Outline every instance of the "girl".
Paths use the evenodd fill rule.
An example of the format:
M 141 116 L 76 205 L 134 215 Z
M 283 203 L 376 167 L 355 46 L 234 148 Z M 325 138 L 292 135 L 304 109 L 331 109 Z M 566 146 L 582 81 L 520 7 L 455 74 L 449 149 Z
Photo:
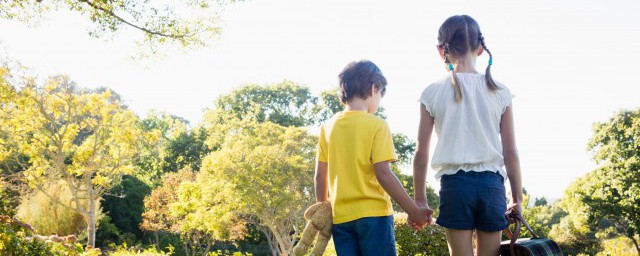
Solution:
M 505 217 L 506 209 L 522 213 L 522 188 L 519 161 L 515 140 L 511 102 L 512 96 L 508 88 L 492 79 L 490 70 L 493 60 L 477 22 L 467 14 L 449 17 L 439 29 L 437 48 L 450 74 L 447 78 L 433 83 L 424 90 L 420 99 L 420 120 L 416 155 L 414 161 L 414 191 L 425 191 L 429 146 L 434 123 L 438 139 L 431 165 L 441 183 L 440 198 L 440 212 L 436 223 L 446 228 L 446 234 L 451 255 L 474 255 L 474 250 L 472 240 L 474 229 L 477 235 L 476 250 L 477 255 L 498 255 L 501 239 L 501 230 L 505 229 L 512 220 Z M 489 55 L 489 62 L 484 75 L 479 73 L 475 67 L 476 57 L 486 51 Z M 507 177 L 510 182 L 513 202 L 507 208 L 504 181 Z M 415 193 L 415 201 L 419 206 L 428 208 L 426 193 Z

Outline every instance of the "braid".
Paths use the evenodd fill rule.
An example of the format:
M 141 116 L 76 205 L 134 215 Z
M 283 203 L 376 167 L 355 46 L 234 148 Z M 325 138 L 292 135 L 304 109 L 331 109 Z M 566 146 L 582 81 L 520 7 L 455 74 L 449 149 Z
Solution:
M 490 58 L 486 70 L 485 75 L 485 79 L 488 87 L 491 91 L 495 91 L 499 89 L 500 89 L 492 78 L 491 74 L 490 69 L 493 63 L 493 58 L 492 54 L 485 44 L 484 38 L 480 32 L 479 37 L 479 39 L 482 46 L 484 50 L 488 53 Z
M 455 93 L 455 101 L 459 103 L 462 99 L 462 95 L 461 88 L 459 85 L 456 74 L 455 74 L 453 65 L 450 60 L 449 55 L 449 43 L 444 42 L 444 49 L 445 63 L 448 64 L 448 68 L 451 75 L 451 79 L 452 83 Z

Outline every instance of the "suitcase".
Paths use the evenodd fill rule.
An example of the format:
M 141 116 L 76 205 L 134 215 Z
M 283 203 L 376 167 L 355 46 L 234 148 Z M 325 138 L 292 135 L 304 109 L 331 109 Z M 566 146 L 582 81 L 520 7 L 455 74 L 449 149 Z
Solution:
M 561 256 L 563 255 L 561 250 L 557 243 L 550 239 L 538 237 L 524 219 L 520 213 L 508 212 L 507 213 L 510 217 L 516 219 L 515 228 L 513 232 L 510 231 L 508 227 L 504 230 L 507 236 L 510 240 L 502 242 L 500 249 L 500 254 L 504 256 L 541 256 L 545 255 L 552 256 Z M 520 230 L 522 225 L 524 225 L 529 230 L 533 237 L 534 238 L 529 238 L 519 239 Z

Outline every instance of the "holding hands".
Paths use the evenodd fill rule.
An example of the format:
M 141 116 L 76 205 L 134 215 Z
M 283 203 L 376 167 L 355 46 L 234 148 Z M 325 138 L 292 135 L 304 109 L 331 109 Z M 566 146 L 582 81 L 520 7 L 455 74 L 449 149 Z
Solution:
M 408 219 L 409 224 L 413 227 L 415 232 L 414 233 L 424 228 L 425 226 L 434 224 L 433 223 L 433 216 L 434 210 L 432 209 L 425 203 L 423 204 L 419 203 L 417 204 L 418 208 L 418 212 L 415 214 L 409 214 Z

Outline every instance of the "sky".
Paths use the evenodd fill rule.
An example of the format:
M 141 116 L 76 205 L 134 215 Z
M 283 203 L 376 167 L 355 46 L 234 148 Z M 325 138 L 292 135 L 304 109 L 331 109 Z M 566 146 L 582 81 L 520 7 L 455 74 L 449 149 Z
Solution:
M 236 3 L 226 7 L 221 14 L 222 34 L 205 47 L 189 52 L 176 48 L 163 53 L 164 57 L 140 60 L 131 58 L 137 50 L 134 41 L 138 32 L 128 28 L 109 38 L 99 39 L 88 36 L 90 22 L 77 14 L 62 11 L 45 16 L 37 25 L 27 25 L 13 21 L 0 20 L 0 57 L 19 62 L 41 77 L 59 74 L 67 74 L 82 87 L 108 87 L 123 96 L 127 105 L 141 116 L 154 109 L 183 117 L 195 124 L 201 121 L 204 109 L 211 106 L 215 98 L 246 84 L 270 85 L 287 79 L 310 87 L 315 94 L 338 86 L 337 75 L 349 61 L 370 59 L 379 66 L 389 81 L 387 93 L 382 102 L 391 131 L 416 138 L 419 118 L 417 98 L 427 85 L 448 75 L 436 51 L 437 31 L 442 22 L 451 15 L 468 14 L 479 22 L 488 47 L 494 55 L 493 76 L 512 90 L 517 145 L 519 150 L 524 186 L 533 197 L 561 198 L 569 183 L 597 167 L 586 147 L 594 123 L 606 121 L 618 111 L 640 107 L 640 84 L 634 74 L 640 71 L 640 1 L 438 1 L 347 1 L 257 0 Z M 477 70 L 484 72 L 488 58 L 485 54 L 477 59 Z M 433 179 L 433 171 L 429 170 L 428 184 L 439 189 L 438 182 Z M 410 167 L 405 167 L 404 172 L 411 173 Z

